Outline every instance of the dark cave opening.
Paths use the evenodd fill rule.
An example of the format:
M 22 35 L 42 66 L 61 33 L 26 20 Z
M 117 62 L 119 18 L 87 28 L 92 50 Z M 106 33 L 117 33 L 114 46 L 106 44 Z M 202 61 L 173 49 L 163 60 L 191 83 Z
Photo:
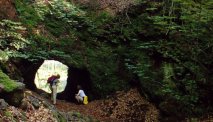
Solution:
M 68 74 L 67 85 L 64 91 L 64 92 L 58 94 L 58 98 L 61 99 L 67 100 L 68 101 L 75 102 L 75 95 L 78 91 L 77 90 L 77 85 L 81 85 L 86 94 L 86 95 L 90 96 L 91 94 L 92 83 L 90 77 L 90 75 L 86 68 L 78 69 L 80 68 L 69 67 Z

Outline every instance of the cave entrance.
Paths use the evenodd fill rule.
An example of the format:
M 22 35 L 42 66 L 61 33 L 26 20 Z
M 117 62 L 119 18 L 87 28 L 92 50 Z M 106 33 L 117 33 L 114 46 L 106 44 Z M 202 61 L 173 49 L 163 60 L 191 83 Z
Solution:
M 43 64 L 40 66 L 36 73 L 34 81 L 35 84 L 38 89 L 42 89 L 44 91 L 48 93 L 51 93 L 51 91 L 49 87 L 49 84 L 47 84 L 47 79 L 52 75 L 54 75 L 59 74 L 60 76 L 60 80 L 59 78 L 60 83 L 58 85 L 57 92 L 60 93 L 58 92 L 63 92 L 67 84 L 68 72 L 68 66 L 67 66 L 64 64 L 58 61 L 54 60 L 44 60 Z

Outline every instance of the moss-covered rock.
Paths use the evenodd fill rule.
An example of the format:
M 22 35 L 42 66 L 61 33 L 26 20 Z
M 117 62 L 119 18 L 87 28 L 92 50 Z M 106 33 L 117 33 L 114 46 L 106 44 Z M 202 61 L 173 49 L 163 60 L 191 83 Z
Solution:
M 10 79 L 6 74 L 1 71 L 3 70 L 0 70 L 0 85 L 1 83 L 4 87 L 4 91 L 9 92 L 10 92 L 18 88 L 19 86 L 16 82 Z
M 19 82 L 15 82 L 15 81 L 9 78 L 9 76 L 8 76 L 0 70 L 0 83 L 2 86 L 2 92 L 0 94 L 1 97 L 5 99 L 8 103 L 15 106 L 19 106 L 20 105 L 22 100 L 24 96 L 23 89 L 24 91 L 25 86 L 24 84 Z

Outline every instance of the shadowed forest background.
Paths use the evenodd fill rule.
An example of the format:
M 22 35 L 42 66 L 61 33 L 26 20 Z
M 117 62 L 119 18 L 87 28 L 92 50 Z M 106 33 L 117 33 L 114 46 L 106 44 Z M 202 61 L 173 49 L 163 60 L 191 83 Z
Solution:
M 0 84 L 2 85 L 1 98 L 5 99 L 11 106 L 15 102 L 8 101 L 4 98 L 6 94 L 19 92 L 20 83 L 24 84 L 26 88 L 34 92 L 39 91 L 34 82 L 36 72 L 45 60 L 56 60 L 61 62 L 68 67 L 68 76 L 66 88 L 62 93 L 59 93 L 59 99 L 75 103 L 74 96 L 78 84 L 82 85 L 88 95 L 90 101 L 111 99 L 120 94 L 131 96 L 132 89 L 137 89 L 141 96 L 152 104 L 159 110 L 160 116 L 156 121 L 183 121 L 187 119 L 190 121 L 199 121 L 212 115 L 213 109 L 213 101 L 213 0 L 0 0 Z M 104 102 L 110 106 L 116 106 L 119 102 L 116 105 Z M 116 117 L 117 121 L 122 118 Z M 133 101 L 132 106 L 137 103 Z M 139 121 L 139 119 L 134 119 L 134 121 Z M 142 110 L 136 110 L 142 113 Z M 108 114 L 110 114 L 111 107 Z

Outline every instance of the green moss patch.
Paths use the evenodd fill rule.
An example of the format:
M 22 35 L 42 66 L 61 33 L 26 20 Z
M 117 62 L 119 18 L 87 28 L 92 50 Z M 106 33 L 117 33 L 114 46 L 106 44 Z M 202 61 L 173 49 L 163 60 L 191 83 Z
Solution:
M 4 90 L 7 92 L 11 92 L 12 91 L 18 87 L 18 84 L 14 81 L 9 78 L 6 74 L 1 71 L 3 70 L 0 70 L 0 85 L 1 83 L 4 87 Z

